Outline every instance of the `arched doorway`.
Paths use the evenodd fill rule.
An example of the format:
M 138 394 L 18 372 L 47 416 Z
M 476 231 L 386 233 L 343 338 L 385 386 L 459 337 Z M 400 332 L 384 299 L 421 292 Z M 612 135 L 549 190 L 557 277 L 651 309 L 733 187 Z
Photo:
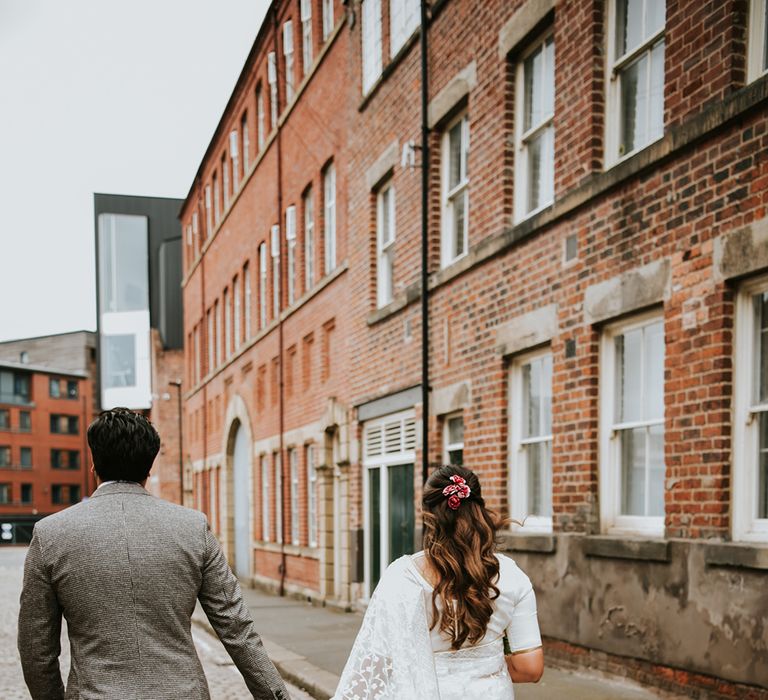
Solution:
M 233 426 L 234 436 L 232 442 L 233 507 L 234 541 L 234 569 L 238 577 L 247 578 L 251 575 L 250 505 L 249 501 L 251 464 L 249 444 L 249 439 L 246 431 L 238 421 Z

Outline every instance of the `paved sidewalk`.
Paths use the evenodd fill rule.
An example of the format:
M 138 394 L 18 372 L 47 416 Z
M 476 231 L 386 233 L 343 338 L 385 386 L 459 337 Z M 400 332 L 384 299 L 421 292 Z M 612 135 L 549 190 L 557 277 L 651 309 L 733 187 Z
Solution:
M 283 598 L 254 589 L 243 588 L 243 595 L 256 623 L 257 630 L 261 634 L 270 657 L 284 677 L 321 700 L 331 697 L 362 620 L 359 614 L 341 612 L 288 598 Z M 625 681 L 608 679 L 587 673 L 571 673 L 548 668 L 539 684 L 518 685 L 515 689 L 516 700 L 651 700 L 663 696 Z M 198 607 L 195 618 L 199 625 L 208 626 L 203 611 Z

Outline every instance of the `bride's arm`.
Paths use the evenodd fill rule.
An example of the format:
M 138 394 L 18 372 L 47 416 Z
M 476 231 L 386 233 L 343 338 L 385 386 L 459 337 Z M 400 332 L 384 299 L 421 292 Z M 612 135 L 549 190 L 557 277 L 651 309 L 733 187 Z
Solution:
M 508 670 L 512 680 L 515 683 L 535 683 L 539 681 L 543 673 L 544 667 L 544 662 L 543 649 L 540 647 L 533 650 L 505 655 Z

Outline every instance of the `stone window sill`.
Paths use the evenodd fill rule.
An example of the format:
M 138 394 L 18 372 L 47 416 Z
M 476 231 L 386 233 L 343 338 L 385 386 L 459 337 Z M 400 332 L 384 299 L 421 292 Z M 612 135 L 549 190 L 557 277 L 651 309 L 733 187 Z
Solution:
M 584 538 L 583 549 L 585 556 L 590 557 L 666 562 L 670 560 L 669 544 L 668 540 L 663 540 L 636 538 L 619 538 L 612 536 L 588 536 Z
M 707 543 L 705 551 L 705 561 L 707 565 L 716 566 L 742 568 L 761 570 L 768 570 L 768 546 L 731 543 Z
M 500 533 L 499 537 L 500 541 L 500 551 L 523 552 L 546 554 L 553 554 L 556 549 L 556 538 L 550 534 L 536 534 L 524 535 L 508 533 Z
M 253 542 L 254 549 L 274 553 L 282 553 L 283 549 L 287 555 L 311 559 L 319 559 L 319 549 L 315 547 L 310 547 L 302 545 L 295 545 L 286 543 L 284 546 L 274 542 L 266 542 L 257 540 Z

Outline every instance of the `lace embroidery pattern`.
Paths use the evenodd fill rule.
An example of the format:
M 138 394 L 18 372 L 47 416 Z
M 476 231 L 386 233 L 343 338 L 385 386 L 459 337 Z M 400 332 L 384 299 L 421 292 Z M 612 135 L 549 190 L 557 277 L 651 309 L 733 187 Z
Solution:
M 407 558 L 403 557 L 389 566 L 372 597 L 333 700 L 440 700 L 434 658 L 428 633 L 426 611 L 420 585 L 407 568 Z

